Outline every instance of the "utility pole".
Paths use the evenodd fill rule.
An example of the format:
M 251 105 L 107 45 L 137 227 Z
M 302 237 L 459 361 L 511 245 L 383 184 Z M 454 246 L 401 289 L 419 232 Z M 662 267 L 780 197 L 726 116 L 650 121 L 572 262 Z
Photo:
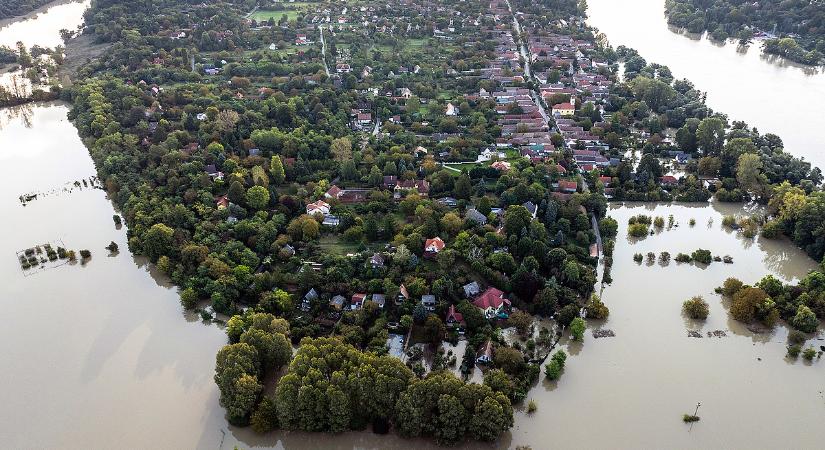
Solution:
M 698 417 L 698 410 L 701 405 L 700 401 L 699 403 L 698 401 L 695 409 L 694 416 L 694 417 Z M 691 431 L 693 426 L 695 422 L 691 422 L 689 430 L 689 432 Z

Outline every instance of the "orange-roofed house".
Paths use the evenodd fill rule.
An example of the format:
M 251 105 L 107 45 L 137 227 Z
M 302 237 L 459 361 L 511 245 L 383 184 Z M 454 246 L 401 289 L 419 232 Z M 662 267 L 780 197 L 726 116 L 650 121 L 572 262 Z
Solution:
M 445 245 L 444 241 L 439 237 L 434 238 L 426 240 L 424 248 L 424 256 L 429 257 L 437 255 L 440 251 L 444 249 Z

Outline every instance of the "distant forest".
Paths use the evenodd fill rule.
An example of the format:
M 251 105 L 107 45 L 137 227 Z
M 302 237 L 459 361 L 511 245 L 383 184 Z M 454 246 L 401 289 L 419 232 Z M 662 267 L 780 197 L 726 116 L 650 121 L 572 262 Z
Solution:
M 42 6 L 51 2 L 53 0 L 2 0 L 0 3 L 0 20 L 26 14 Z
M 816 64 L 820 62 L 825 51 L 825 2 L 821 0 L 763 0 L 758 2 L 742 0 L 666 0 L 666 6 L 669 23 L 696 33 L 707 31 L 717 40 L 732 38 L 747 39 L 754 28 L 767 32 L 776 33 L 781 39 L 767 40 L 765 48 L 766 53 L 778 54 L 806 64 Z

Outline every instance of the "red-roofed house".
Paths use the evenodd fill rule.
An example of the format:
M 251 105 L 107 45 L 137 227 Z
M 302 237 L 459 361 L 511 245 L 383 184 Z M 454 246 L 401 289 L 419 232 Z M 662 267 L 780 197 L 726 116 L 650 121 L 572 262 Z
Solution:
M 366 294 L 362 293 L 357 293 L 352 296 L 351 301 L 350 308 L 353 310 L 361 309 L 363 306 L 364 301 L 366 297 Z
M 336 185 L 332 185 L 329 189 L 324 195 L 326 198 L 331 199 L 337 199 L 339 196 L 342 190 L 338 187 Z
M 322 200 L 318 200 L 317 202 L 311 203 L 306 206 L 306 213 L 310 215 L 317 213 L 323 214 L 324 215 L 329 214 L 330 210 L 330 205 Z
M 451 328 L 460 327 L 464 327 L 463 315 L 455 310 L 455 305 L 451 305 L 446 316 L 445 321 L 446 325 Z
M 511 166 L 509 162 L 503 161 L 494 161 L 490 166 L 490 167 L 499 171 L 503 171 L 504 172 L 510 170 Z
M 678 179 L 673 176 L 669 175 L 665 175 L 660 178 L 660 184 L 663 185 L 670 186 L 674 186 L 678 184 Z
M 558 183 L 558 189 L 563 192 L 572 193 L 577 191 L 578 186 L 577 181 L 561 180 Z
M 612 177 L 605 176 L 601 176 L 600 175 L 599 180 L 603 185 L 604 187 L 608 187 L 611 185 L 612 181 Z
M 217 209 L 223 209 L 228 207 L 230 203 L 229 199 L 228 199 L 227 195 L 222 195 L 216 199 L 216 205 Z
M 491 319 L 500 316 L 506 317 L 511 303 L 505 296 L 503 292 L 493 287 L 490 287 L 479 295 L 473 302 L 475 306 L 483 310 L 486 318 Z
M 444 242 L 439 236 L 434 238 L 426 240 L 424 248 L 424 256 L 434 256 L 438 254 L 445 246 Z
M 552 111 L 555 115 L 557 113 L 561 116 L 571 116 L 575 114 L 575 106 L 570 103 L 563 103 L 557 104 L 552 106 Z

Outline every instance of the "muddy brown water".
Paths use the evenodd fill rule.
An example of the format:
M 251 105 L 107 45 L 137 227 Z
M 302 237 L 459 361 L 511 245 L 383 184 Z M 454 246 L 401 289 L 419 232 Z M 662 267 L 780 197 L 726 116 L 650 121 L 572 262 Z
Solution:
M 181 310 L 175 288 L 145 262 L 128 253 L 125 228 L 116 228 L 111 218 L 116 211 L 102 190 L 86 188 L 63 192 L 63 187 L 95 173 L 91 159 L 67 116 L 66 104 L 47 103 L 0 110 L 0 208 L 3 212 L 3 238 L 0 242 L 0 303 L 7 319 L 0 331 L 0 435 L 6 448 L 194 448 L 379 449 L 436 448 L 431 442 L 360 432 L 335 435 L 277 432 L 262 436 L 227 426 L 212 377 L 215 353 L 226 340 L 221 329 Z M 571 354 L 560 382 L 540 381 L 530 394 L 540 409 L 530 417 L 519 407 L 514 428 L 496 443 L 467 445 L 472 448 L 509 448 L 525 444 L 535 448 L 820 448 L 825 436 L 825 380 L 822 363 L 785 360 L 786 327 L 766 334 L 754 334 L 728 318 L 724 303 L 712 290 L 730 275 L 752 283 L 768 272 L 790 283 L 817 265 L 785 240 L 749 239 L 721 228 L 722 215 L 750 212 L 739 205 L 613 205 L 609 213 L 620 222 L 613 269 L 614 283 L 602 292 L 612 316 L 603 323 L 591 321 L 583 344 L 562 343 Z M 14 253 L 30 245 L 58 240 L 73 249 L 90 249 L 94 255 L 86 265 L 67 265 L 25 276 Z M 733 264 L 649 266 L 632 262 L 633 252 L 691 252 L 700 247 L 735 258 Z M 626 238 L 627 218 L 638 213 L 675 217 L 680 226 L 637 241 Z M 707 323 L 694 323 L 680 316 L 681 301 L 700 294 L 711 304 Z M 698 401 L 702 420 L 691 428 L 681 422 L 681 414 L 692 412 Z M 17 197 L 26 192 L 48 193 L 23 207 Z M 592 328 L 613 329 L 616 337 L 593 339 Z M 112 256 L 104 247 L 114 240 L 121 252 Z M 707 338 L 706 332 L 723 329 L 726 338 Z M 688 338 L 687 330 L 700 330 L 704 338 Z

